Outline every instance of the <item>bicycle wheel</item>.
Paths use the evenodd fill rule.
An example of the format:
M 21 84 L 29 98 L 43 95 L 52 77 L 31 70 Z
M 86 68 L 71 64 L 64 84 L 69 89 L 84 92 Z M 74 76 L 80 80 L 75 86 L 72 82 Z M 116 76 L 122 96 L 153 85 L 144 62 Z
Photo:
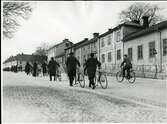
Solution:
M 116 78 L 118 82 L 121 82 L 125 79 L 124 78 L 121 71 L 118 71 L 116 74 Z
M 106 89 L 108 85 L 108 83 L 107 76 L 104 74 L 102 74 L 100 78 L 100 84 L 103 89 Z
M 134 83 L 136 78 L 135 76 L 135 72 L 134 71 L 130 71 L 130 78 L 128 79 L 129 83 Z
M 82 88 L 86 87 L 85 86 L 85 82 L 84 75 L 83 74 L 79 74 L 79 76 L 78 80 L 81 87 Z

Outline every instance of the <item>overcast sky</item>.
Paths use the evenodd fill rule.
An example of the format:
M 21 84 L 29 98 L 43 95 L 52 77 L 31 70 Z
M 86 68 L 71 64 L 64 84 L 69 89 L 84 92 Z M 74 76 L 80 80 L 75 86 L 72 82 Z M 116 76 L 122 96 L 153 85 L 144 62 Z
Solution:
M 118 24 L 119 18 L 119 14 L 122 10 L 127 8 L 133 2 L 123 1 L 117 1 L 119 2 L 113 1 L 96 1 L 92 2 L 76 1 L 61 1 L 53 2 L 49 1 L 47 2 L 37 2 L 33 3 L 34 10 L 30 19 L 25 21 L 21 22 L 21 26 L 18 31 L 12 39 L 8 40 L 3 39 L 3 50 L 2 48 L 3 55 L 2 59 L 3 61 L 12 55 L 15 55 L 19 53 L 32 54 L 35 50 L 37 46 L 44 42 L 47 42 L 52 45 L 60 42 L 64 39 L 67 38 L 74 43 L 78 42 L 86 38 L 92 38 L 92 34 L 95 32 L 103 33 L 110 28 L 114 27 Z M 155 2 L 159 5 L 165 9 L 160 13 L 167 19 L 167 2 Z

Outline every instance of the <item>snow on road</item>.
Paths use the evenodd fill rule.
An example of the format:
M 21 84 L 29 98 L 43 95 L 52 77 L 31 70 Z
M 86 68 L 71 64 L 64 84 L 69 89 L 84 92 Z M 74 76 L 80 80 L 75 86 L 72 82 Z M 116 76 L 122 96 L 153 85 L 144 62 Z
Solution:
M 162 81 L 157 83 L 154 81 L 146 81 L 145 83 L 142 78 L 140 83 L 136 82 L 137 83 L 132 85 L 125 83 L 119 84 L 111 79 L 109 87 L 105 90 L 98 87 L 94 90 L 87 88 L 81 88 L 78 86 L 73 87 L 69 87 L 65 76 L 62 78 L 65 79 L 61 82 L 48 81 L 48 76 L 47 78 L 39 77 L 35 78 L 30 76 L 27 76 L 23 73 L 19 73 L 17 74 L 8 72 L 4 72 L 3 81 L 3 122 L 166 122 L 166 96 L 165 98 L 166 83 Z M 156 89 L 155 91 L 160 93 L 154 93 L 154 89 Z

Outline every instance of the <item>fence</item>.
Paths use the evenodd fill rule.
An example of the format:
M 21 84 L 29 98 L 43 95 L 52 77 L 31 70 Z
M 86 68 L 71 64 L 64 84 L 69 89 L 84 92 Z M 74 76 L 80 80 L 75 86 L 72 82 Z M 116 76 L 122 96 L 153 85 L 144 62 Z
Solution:
M 160 65 L 133 65 L 133 70 L 135 71 L 136 77 L 148 78 L 161 79 L 166 79 L 167 77 L 167 66 L 163 65 L 162 64 L 162 68 Z M 102 70 L 106 72 L 109 75 L 114 75 L 115 77 L 116 73 L 120 70 L 120 64 L 106 64 L 102 65 Z M 65 71 L 67 71 L 65 66 L 63 63 L 62 68 L 63 66 L 63 71 L 67 72 Z
M 134 70 L 137 77 L 150 78 L 156 78 L 154 79 L 158 78 L 163 79 L 167 78 L 167 66 L 163 65 L 162 64 L 162 68 L 160 65 L 133 65 L 133 70 Z M 106 64 L 102 66 L 102 70 L 103 68 L 108 74 L 115 75 L 120 69 L 120 65 L 116 64 Z

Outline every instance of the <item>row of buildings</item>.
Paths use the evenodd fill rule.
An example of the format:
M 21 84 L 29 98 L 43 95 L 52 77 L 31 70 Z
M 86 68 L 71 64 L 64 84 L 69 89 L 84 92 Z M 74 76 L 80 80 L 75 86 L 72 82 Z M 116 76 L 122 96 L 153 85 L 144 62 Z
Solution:
M 102 68 L 109 72 L 114 72 L 118 71 L 120 65 L 123 60 L 123 55 L 127 53 L 132 62 L 134 70 L 141 73 L 139 75 L 145 76 L 145 72 L 151 72 L 155 77 L 158 74 L 162 74 L 166 76 L 167 64 L 167 20 L 159 23 L 149 27 L 148 18 L 149 17 L 145 16 L 143 18 L 143 23 L 141 24 L 137 21 L 126 22 L 119 25 L 113 28 L 108 29 L 107 31 L 102 34 L 97 33 L 93 33 L 92 39 L 85 38 L 75 44 L 68 40 L 70 39 L 65 39 L 61 42 L 51 47 L 47 51 L 47 60 L 49 61 L 51 57 L 54 57 L 57 61 L 63 65 L 65 65 L 66 59 L 70 52 L 74 52 L 75 55 L 82 66 L 89 57 L 90 53 L 94 52 L 102 64 Z M 9 58 L 4 64 L 5 68 L 12 63 L 14 63 L 14 61 L 11 62 L 11 58 Z
M 16 56 L 12 56 L 7 59 L 3 62 L 3 70 L 7 70 L 7 71 L 11 70 L 12 67 L 17 66 L 17 69 L 21 71 L 25 69 L 25 66 L 28 61 L 32 66 L 34 62 L 42 64 L 40 63 L 44 63 L 42 62 L 47 61 L 47 56 L 33 55 L 32 53 L 32 55 L 21 53 L 23 54 L 17 54 Z
M 59 44 L 52 47 L 48 50 L 48 58 L 55 57 L 60 63 L 64 64 L 67 57 L 70 52 L 74 52 L 76 57 L 80 62 L 82 66 L 89 56 L 91 52 L 94 52 L 102 64 L 102 66 L 105 70 L 110 72 L 117 71 L 120 65 L 123 60 L 123 55 L 128 54 L 131 59 L 134 69 L 142 72 L 144 71 L 156 73 L 162 73 L 166 75 L 167 53 L 167 21 L 163 21 L 159 23 L 149 27 L 148 18 L 147 16 L 143 16 L 143 22 L 141 25 L 139 21 L 126 22 L 121 24 L 113 28 L 108 29 L 107 31 L 102 34 L 97 33 L 93 33 L 93 37 L 90 39 L 86 38 L 74 44 L 67 39 L 63 40 L 63 42 Z M 60 49 L 58 45 L 63 45 Z M 61 50 L 61 54 L 59 53 Z

